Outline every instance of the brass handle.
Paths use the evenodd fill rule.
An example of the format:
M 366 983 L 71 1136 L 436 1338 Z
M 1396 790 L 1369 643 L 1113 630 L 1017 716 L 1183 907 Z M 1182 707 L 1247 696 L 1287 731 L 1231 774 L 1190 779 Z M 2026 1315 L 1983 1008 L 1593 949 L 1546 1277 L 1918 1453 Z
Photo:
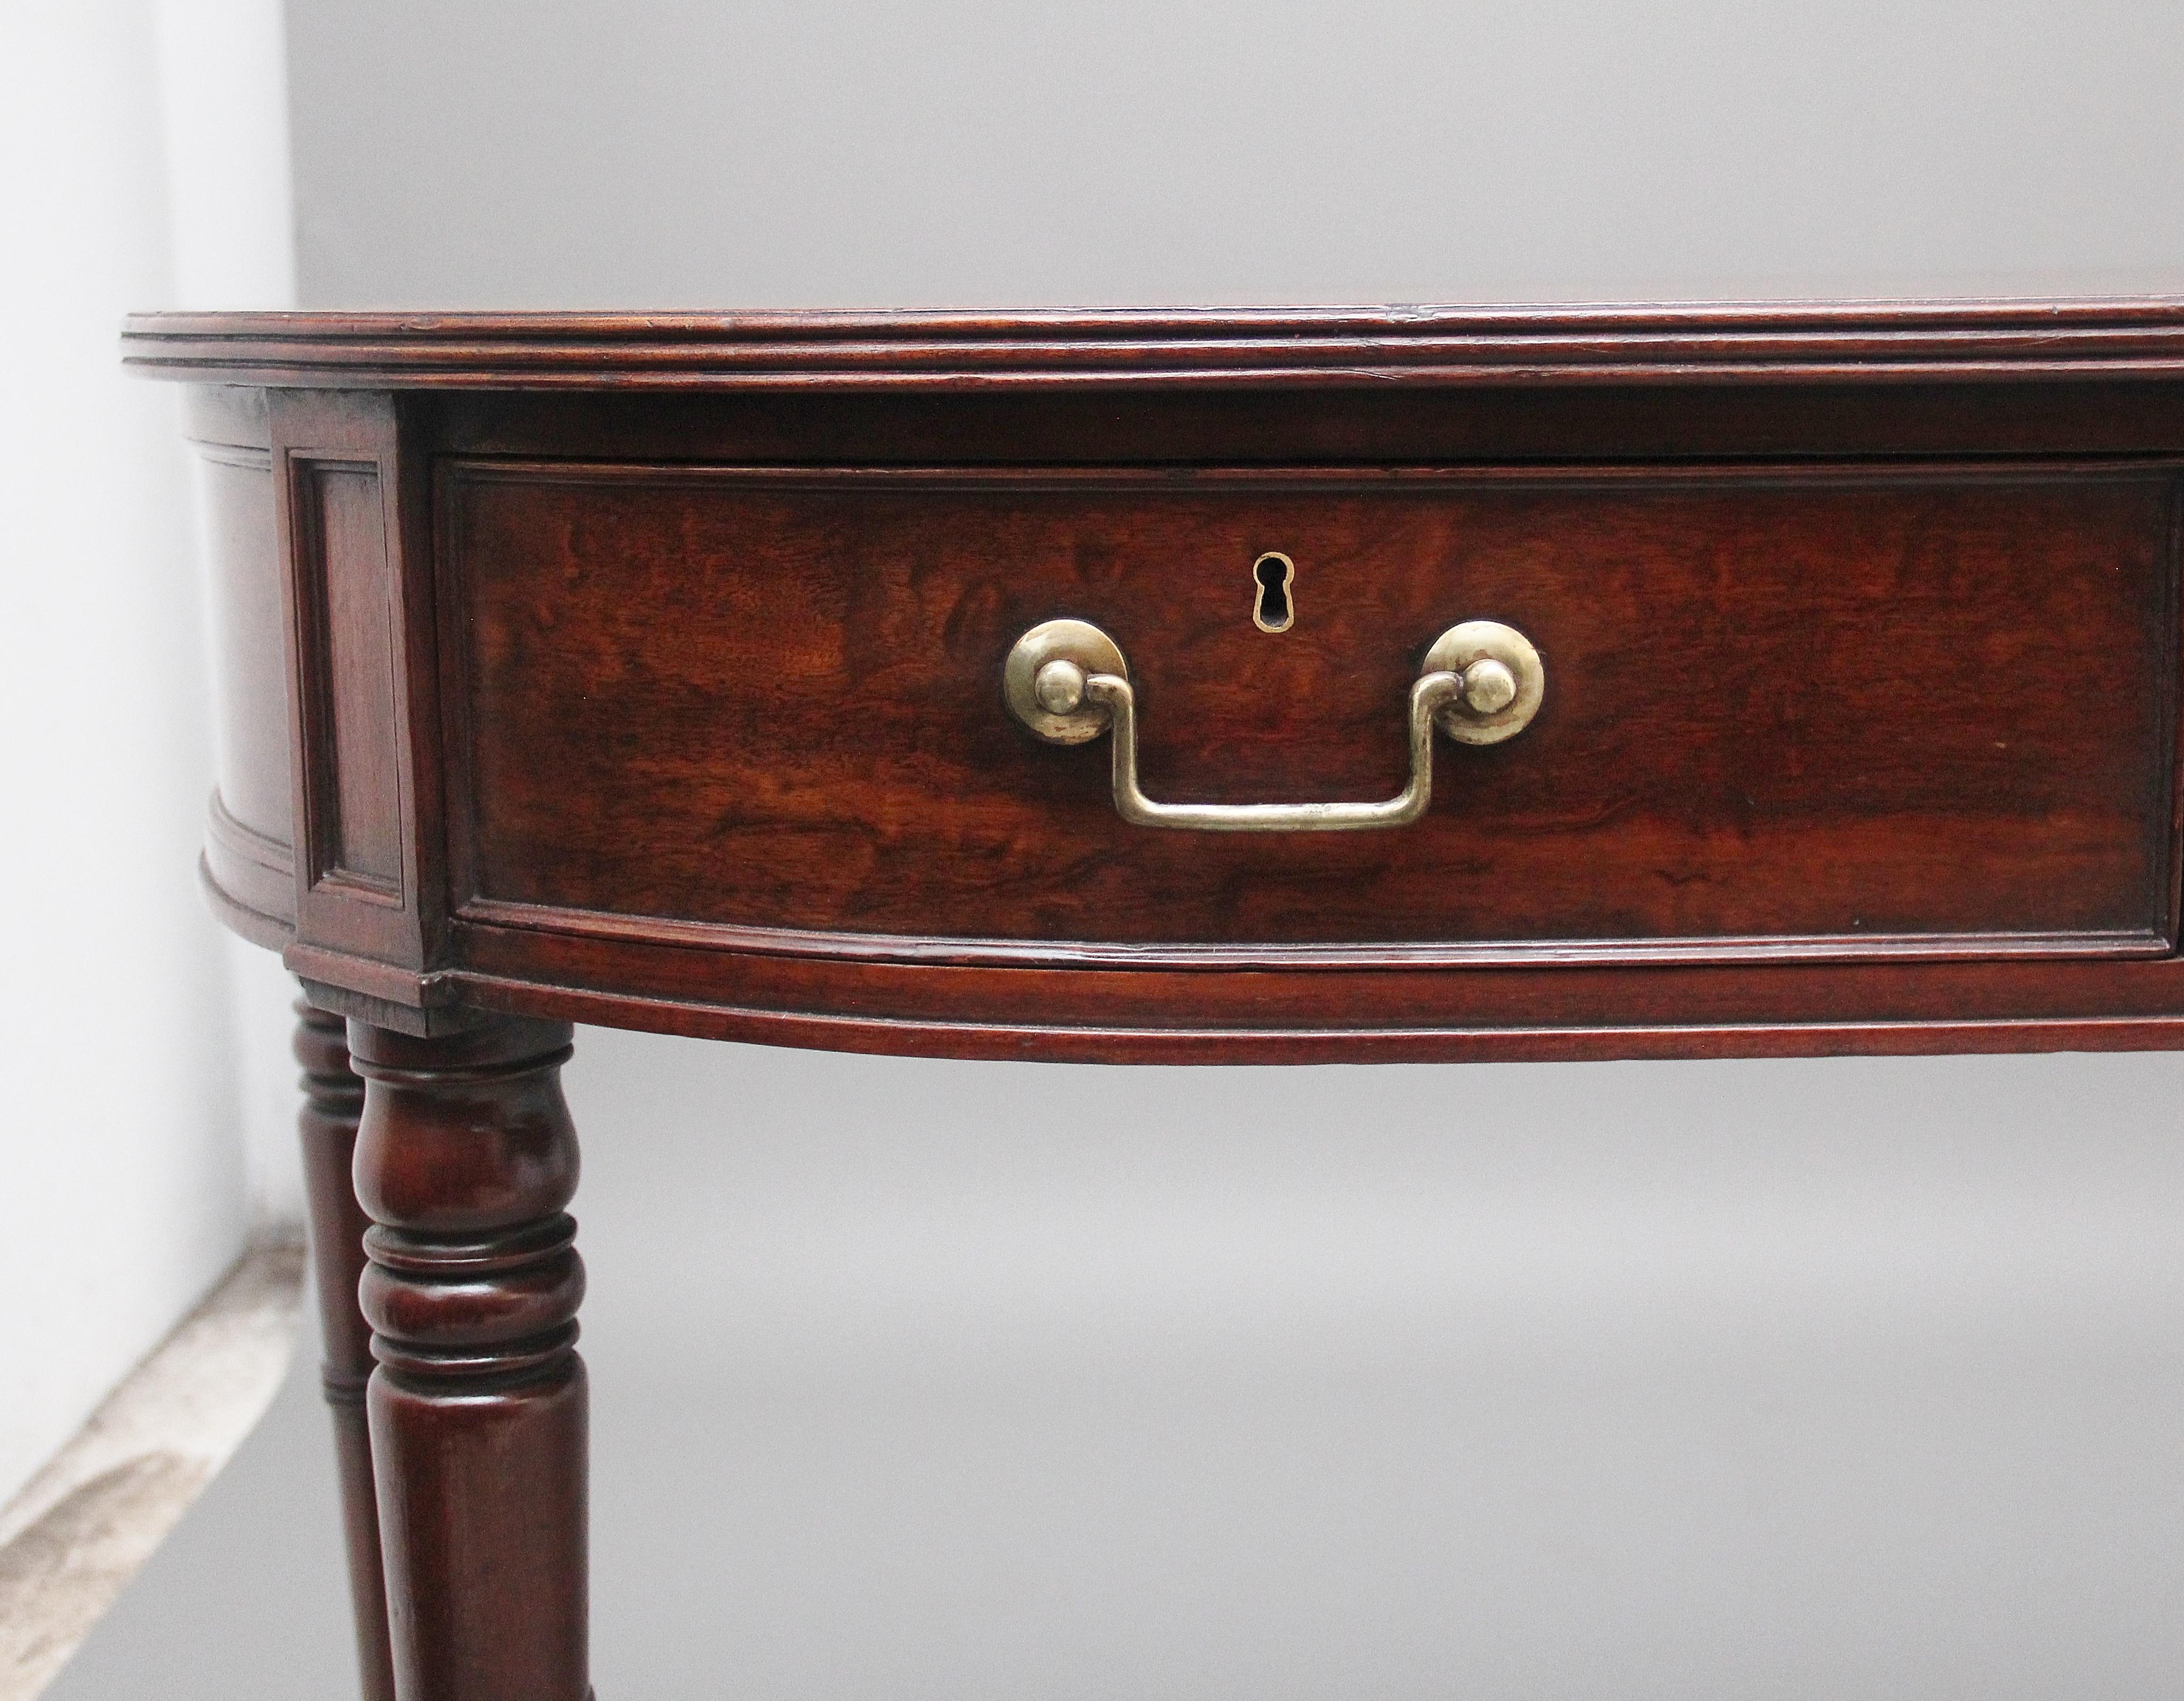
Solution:
M 1017 641 L 1004 667 L 1005 697 L 1013 714 L 1042 739 L 1059 744 L 1082 743 L 1113 730 L 1112 787 L 1117 813 L 1134 825 L 1216 831 L 1343 831 L 1404 825 L 1419 819 L 1429 805 L 1432 786 L 1432 740 L 1435 725 L 1457 742 L 1484 745 L 1512 737 L 1532 720 L 1544 693 L 1544 668 L 1537 652 L 1522 633 L 1495 621 L 1469 621 L 1448 629 L 1429 648 L 1408 696 L 1409 780 L 1401 793 L 1383 802 L 1234 804 L 1162 803 L 1146 798 L 1138 781 L 1134 696 L 1121 650 L 1104 631 L 1087 622 L 1064 619 L 1036 625 Z

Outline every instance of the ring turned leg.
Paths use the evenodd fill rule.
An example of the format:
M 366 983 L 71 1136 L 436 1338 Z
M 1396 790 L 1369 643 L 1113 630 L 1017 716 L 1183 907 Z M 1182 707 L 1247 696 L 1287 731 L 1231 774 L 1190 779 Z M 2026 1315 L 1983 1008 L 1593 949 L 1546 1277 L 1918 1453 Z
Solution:
M 587 1694 L 587 1384 L 574 1345 L 584 1276 L 567 1213 L 579 1171 L 576 1137 L 558 1081 L 571 1032 L 566 1025 L 497 1017 L 455 1035 L 427 1041 L 355 1022 L 348 1030 L 354 1066 L 367 1082 L 354 1168 L 356 1195 L 372 1220 L 360 1296 L 379 1364 L 367 1390 L 397 1693 L 401 1701 L 583 1701 Z
M 322 1384 L 334 1427 L 363 1701 L 394 1701 L 377 1511 L 365 1399 L 372 1365 L 369 1332 L 357 1299 L 367 1220 L 356 1199 L 352 1181 L 353 1155 L 365 1093 L 364 1083 L 351 1069 L 343 1019 L 299 1002 L 293 1052 L 303 1070 L 304 1108 L 299 1115 L 312 1260 L 323 1338 Z

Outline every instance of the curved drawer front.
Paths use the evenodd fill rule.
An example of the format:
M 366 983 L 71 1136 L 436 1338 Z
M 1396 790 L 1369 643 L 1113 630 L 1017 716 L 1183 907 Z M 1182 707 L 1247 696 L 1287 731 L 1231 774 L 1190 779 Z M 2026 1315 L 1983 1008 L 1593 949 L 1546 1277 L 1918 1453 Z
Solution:
M 2177 471 L 2159 462 L 1383 472 L 816 472 L 469 459 L 442 462 L 434 499 L 449 751 L 452 894 L 460 921 L 725 944 L 796 954 L 1008 962 L 1462 963 L 1774 955 L 2126 955 L 2163 952 L 2172 934 Z M 1128 654 L 1139 777 L 1152 798 L 1226 804 L 1389 798 L 1407 783 L 1406 700 L 1430 643 L 1457 621 L 1505 621 L 1537 645 L 1547 684 L 1531 725 L 1490 747 L 1434 740 L 1431 806 L 1409 825 L 1357 832 L 1158 831 L 1117 815 L 1107 742 L 1043 743 L 1004 704 L 1003 663 L 1028 628 L 1061 617 L 1094 623 Z M 1267 556 L 1290 564 L 1269 619 Z

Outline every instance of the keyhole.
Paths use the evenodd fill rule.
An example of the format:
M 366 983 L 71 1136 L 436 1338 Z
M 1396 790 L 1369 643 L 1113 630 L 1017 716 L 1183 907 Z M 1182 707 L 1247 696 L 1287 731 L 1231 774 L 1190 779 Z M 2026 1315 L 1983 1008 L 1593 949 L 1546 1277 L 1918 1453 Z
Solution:
M 1252 565 L 1255 590 L 1253 622 L 1260 631 L 1275 634 L 1287 630 L 1295 620 L 1291 590 L 1295 570 L 1290 558 L 1276 551 L 1262 554 Z

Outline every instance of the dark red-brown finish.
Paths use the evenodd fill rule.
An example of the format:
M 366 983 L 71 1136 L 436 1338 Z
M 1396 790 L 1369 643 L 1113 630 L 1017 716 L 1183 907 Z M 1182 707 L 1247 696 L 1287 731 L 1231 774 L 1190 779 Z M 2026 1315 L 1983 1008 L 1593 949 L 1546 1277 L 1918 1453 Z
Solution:
M 289 725 L 302 759 L 292 764 L 298 942 L 368 961 L 411 965 L 430 959 L 442 936 L 438 837 L 425 828 L 438 814 L 438 769 L 422 465 L 404 449 L 404 433 L 392 399 L 382 396 L 279 392 L 269 402 L 276 521 L 281 539 Z M 291 964 L 309 974 L 308 953 Z
M 2184 357 L 2184 312 L 2166 297 L 2067 303 L 2020 301 L 1672 307 L 1039 310 L 987 314 L 924 311 L 866 313 L 153 314 L 131 316 L 126 333 L 130 361 L 202 381 L 313 385 L 332 388 L 961 389 L 1147 386 L 1177 388 L 1571 383 L 1780 382 L 1824 375 L 1871 383 L 1938 374 L 1958 380 L 2013 376 L 2023 371 L 2173 376 Z
M 556 1083 L 572 1020 L 776 1043 L 974 1057 L 1234 1063 L 2184 1047 L 2178 933 L 2180 528 L 2184 526 L 2184 302 L 1685 309 L 929 314 L 148 314 L 124 333 L 131 366 L 187 383 L 212 559 L 221 736 L 203 874 L 225 920 L 284 953 L 316 1004 L 345 1013 L 364 1092 L 352 1197 L 332 1174 L 357 1103 L 329 1022 L 306 1015 L 307 1148 L 367 1681 L 384 1625 L 398 1701 L 579 1701 L 585 1693 L 584 1381 L 576 1342 L 575 1138 Z M 1546 704 L 1522 737 L 1488 750 L 1438 746 L 1433 811 L 1396 831 L 1240 838 L 1127 827 L 1109 803 L 1106 746 L 1045 747 L 1007 717 L 1000 671 L 1017 633 L 1058 614 L 1097 620 L 1123 646 L 1140 692 L 1145 781 L 1156 796 L 1246 802 L 1384 797 L 1401 783 L 1402 694 L 1434 636 L 1468 617 L 1517 624 L 1546 657 Z M 366 1209 L 369 1459 L 344 1404 L 365 1365 L 357 1315 L 340 1301 L 357 1246 Z M 1258 631 L 1251 564 L 1269 549 L 1294 559 L 1294 625 Z
M 571 1033 L 565 1025 L 502 1017 L 432 1040 L 351 1024 L 352 1062 L 367 1084 L 355 1158 L 356 1195 L 372 1220 L 360 1295 L 378 1364 L 367 1392 L 398 1696 L 401 1701 L 584 1701 L 587 1665 L 585 1376 L 574 1346 L 584 1277 L 567 1211 L 579 1172 L 576 1136 L 558 1083 Z
M 365 1263 L 363 1240 L 369 1222 L 357 1202 L 352 1179 L 354 1148 L 365 1096 L 364 1082 L 351 1069 L 344 1020 L 299 1002 L 294 1044 L 305 1100 L 299 1119 L 313 1268 L 323 1343 L 322 1382 L 333 1422 L 363 1701 L 395 1701 L 377 1509 L 365 1393 L 373 1367 L 370 1328 L 359 1306 L 359 1285 Z
M 292 802 L 283 627 L 281 560 L 264 392 L 201 387 L 185 391 L 185 425 L 194 446 L 198 504 L 210 563 L 209 614 L 213 648 L 217 788 L 209 806 L 202 867 L 205 886 L 227 924 L 263 945 L 284 946 L 293 937 L 295 918 Z
M 476 1009 L 800 1044 L 947 1054 L 1183 1061 L 1892 1052 L 2184 1044 L 2184 965 L 2176 956 L 2179 521 L 2184 449 L 2184 303 L 2126 301 L 1864 307 L 952 314 L 163 315 L 131 321 L 126 359 L 192 385 L 190 430 L 207 454 L 229 699 L 206 874 L 230 922 L 284 948 L 317 1000 L 395 1031 L 458 1029 Z M 1547 657 L 1547 702 L 1524 736 L 1488 751 L 1438 747 L 1434 810 L 1412 829 L 1346 836 L 1228 837 L 1125 827 L 1106 801 L 1106 748 L 1039 746 L 1000 707 L 1000 660 L 1025 625 L 1061 614 L 1096 620 L 1122 642 L 1140 685 L 1145 781 L 1156 797 L 1277 800 L 1386 795 L 1401 777 L 1401 692 L 1437 631 L 1474 615 L 1520 625 Z M 1272 548 L 1297 560 L 1295 624 L 1272 637 L 1250 622 L 1251 561 Z M 273 803 L 272 750 L 286 753 L 291 821 Z M 270 738 L 267 681 L 279 679 L 288 724 Z
M 968 961 L 1038 961 L 1053 942 L 1117 962 L 1346 961 L 1523 959 L 1541 942 L 1572 959 L 1774 938 L 1861 951 L 2166 950 L 2174 633 L 2166 621 L 2176 475 L 2104 466 L 1615 474 L 892 475 L 459 461 L 442 474 L 443 581 L 470 735 L 458 810 L 458 916 L 551 928 L 566 911 L 721 924 L 718 942 L 877 956 L 894 940 Z M 1486 751 L 1441 745 L 1435 809 L 1404 831 L 1257 835 L 1147 831 L 1116 816 L 1102 746 L 1046 748 L 995 707 L 1000 660 L 1022 631 L 1061 614 L 1094 620 L 1123 644 L 1139 690 L 1140 770 L 1154 795 L 1233 803 L 1392 796 L 1407 771 L 1401 709 L 1428 642 L 1458 619 L 1488 614 L 1518 625 L 1547 659 L 1547 703 L 1523 738 Z M 1295 625 L 1278 636 L 1257 629 L 1252 561 L 1275 548 L 1295 561 Z M 2073 700 L 2098 696 L 2098 737 Z

